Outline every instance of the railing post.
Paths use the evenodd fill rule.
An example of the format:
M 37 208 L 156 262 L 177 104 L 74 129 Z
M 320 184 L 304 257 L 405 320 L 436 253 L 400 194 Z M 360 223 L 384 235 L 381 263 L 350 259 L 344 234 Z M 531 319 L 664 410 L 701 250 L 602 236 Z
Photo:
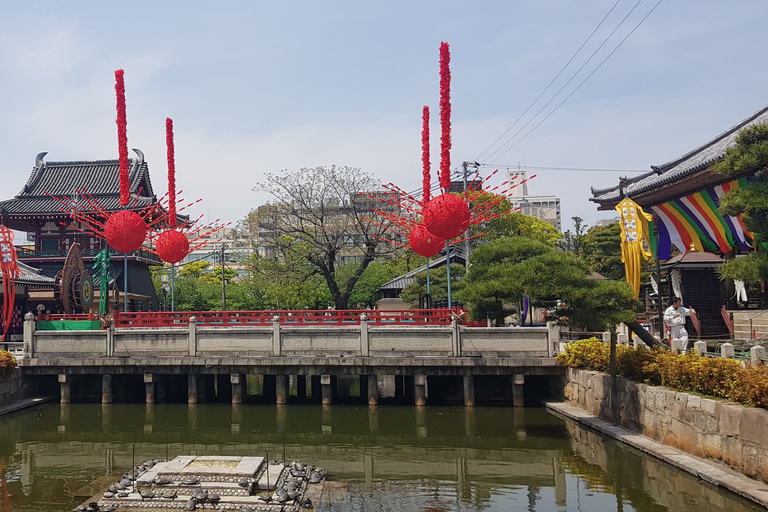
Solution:
M 35 345 L 34 347 L 35 329 L 36 328 L 35 321 L 35 317 L 31 312 L 27 312 L 24 317 L 23 335 L 24 349 L 24 354 L 25 358 L 30 358 L 34 357 Z
M 735 352 L 734 345 L 726 342 L 726 343 L 722 344 L 721 347 L 721 357 L 726 358 L 733 358 L 735 354 Z
M 106 357 L 114 357 L 114 326 L 110 324 L 106 331 Z
M 188 321 L 189 333 L 189 355 L 193 357 L 197 356 L 197 334 L 196 330 L 197 318 L 196 316 L 191 316 Z
M 274 315 L 272 319 L 273 331 L 273 356 L 281 356 L 281 340 L 280 323 L 280 319 L 279 315 Z
M 766 354 L 766 350 L 763 346 L 755 345 L 750 350 L 751 362 L 756 365 L 761 363 L 765 358 Z
M 548 354 L 556 355 L 556 353 L 564 351 L 563 344 L 560 343 L 560 329 L 555 321 L 550 321 L 546 323 L 547 327 L 548 347 Z
M 611 335 L 610 331 L 604 331 L 602 335 L 602 341 L 607 344 L 610 343 L 611 339 Z
M 698 341 L 694 343 L 694 351 L 698 353 L 699 356 L 705 356 L 707 351 L 707 347 L 706 342 L 702 341 Z
M 677 354 L 678 354 L 682 353 L 683 349 L 683 343 L 681 339 L 677 338 L 672 338 L 670 348 L 672 353 Z
M 628 337 L 626 333 L 618 333 L 617 336 L 617 343 L 621 345 L 628 345 Z
M 452 346 L 452 357 L 460 357 L 462 353 L 461 336 L 460 327 L 457 320 L 451 320 Z
M 365 357 L 369 357 L 370 344 L 368 326 L 368 317 L 364 312 L 360 317 L 360 334 L 361 356 Z

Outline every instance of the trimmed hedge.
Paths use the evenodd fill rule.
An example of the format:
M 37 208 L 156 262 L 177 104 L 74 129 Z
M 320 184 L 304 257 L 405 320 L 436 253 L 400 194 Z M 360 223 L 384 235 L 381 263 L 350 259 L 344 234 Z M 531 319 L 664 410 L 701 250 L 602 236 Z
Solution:
M 15 357 L 9 352 L 4 350 L 0 350 L 0 375 L 4 375 L 12 373 L 16 368 L 17 365 Z
M 624 377 L 654 385 L 661 385 L 682 391 L 731 400 L 750 406 L 768 408 L 768 366 L 749 364 L 745 367 L 738 361 L 732 359 L 702 357 L 694 352 L 680 355 L 658 348 L 649 349 L 643 348 L 637 349 L 619 344 L 617 348 L 617 372 Z M 564 366 L 607 372 L 609 368 L 610 345 L 594 338 L 571 342 L 566 345 L 566 352 L 557 355 L 557 362 Z

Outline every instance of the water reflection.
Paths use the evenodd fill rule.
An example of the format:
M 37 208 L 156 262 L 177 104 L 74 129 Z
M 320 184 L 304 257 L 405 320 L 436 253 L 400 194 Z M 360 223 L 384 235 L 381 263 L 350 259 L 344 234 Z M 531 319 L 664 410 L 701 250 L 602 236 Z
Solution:
M 85 499 L 83 488 L 101 476 L 121 474 L 131 466 L 134 445 L 137 459 L 173 457 L 182 454 L 264 455 L 268 449 L 272 458 L 281 457 L 284 429 L 286 458 L 304 460 L 326 467 L 332 480 L 347 483 L 330 488 L 326 502 L 316 508 L 321 511 L 422 510 L 453 512 L 472 510 L 659 511 L 761 510 L 755 505 L 707 485 L 690 476 L 554 416 L 542 409 L 502 408 L 442 408 L 382 406 L 212 405 L 205 404 L 179 405 L 72 404 L 48 405 L 0 418 L 0 464 L 8 484 L 4 487 L 13 511 L 70 510 Z

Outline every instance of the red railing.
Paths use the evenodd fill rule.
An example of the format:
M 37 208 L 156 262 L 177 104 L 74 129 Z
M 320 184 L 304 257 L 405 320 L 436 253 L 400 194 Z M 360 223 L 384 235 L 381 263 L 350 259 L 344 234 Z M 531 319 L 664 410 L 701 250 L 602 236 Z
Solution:
M 451 313 L 458 313 L 460 309 L 432 309 L 430 310 L 347 310 L 341 311 L 329 310 L 269 311 L 203 311 L 165 312 L 119 312 L 114 315 L 114 325 L 119 328 L 142 327 L 180 327 L 189 326 L 189 317 L 196 316 L 198 326 L 272 326 L 274 317 L 278 315 L 280 325 L 288 326 L 341 325 L 360 325 L 361 315 L 365 314 L 370 325 L 451 325 Z

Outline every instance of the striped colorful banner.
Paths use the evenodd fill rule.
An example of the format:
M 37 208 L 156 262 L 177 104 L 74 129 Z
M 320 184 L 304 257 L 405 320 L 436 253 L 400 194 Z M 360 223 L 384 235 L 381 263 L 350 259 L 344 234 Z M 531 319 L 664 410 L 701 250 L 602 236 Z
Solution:
M 650 209 L 656 214 L 656 225 L 659 235 L 659 240 L 656 254 L 660 260 L 669 260 L 673 245 L 683 254 L 693 248 L 698 251 L 727 253 L 735 248 L 745 251 L 749 251 L 754 237 L 744 225 L 740 217 L 725 216 L 719 211 L 720 199 L 726 194 L 747 184 L 747 177 L 736 180 L 655 206 Z

